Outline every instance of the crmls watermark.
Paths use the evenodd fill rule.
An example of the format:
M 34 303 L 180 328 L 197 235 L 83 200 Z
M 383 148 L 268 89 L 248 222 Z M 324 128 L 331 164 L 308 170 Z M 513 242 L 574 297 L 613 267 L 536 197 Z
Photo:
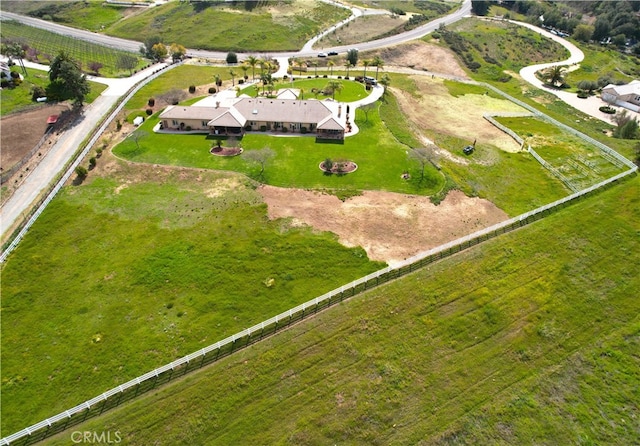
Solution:
M 100 432 L 92 431 L 75 431 L 71 433 L 71 439 L 74 444 L 116 444 L 122 441 L 120 431 L 104 431 Z

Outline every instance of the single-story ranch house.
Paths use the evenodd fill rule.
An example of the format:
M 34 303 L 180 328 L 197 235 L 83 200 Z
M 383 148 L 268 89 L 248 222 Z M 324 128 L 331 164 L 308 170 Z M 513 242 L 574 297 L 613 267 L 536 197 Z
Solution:
M 169 106 L 159 115 L 162 130 L 180 130 L 205 131 L 213 135 L 240 135 L 247 131 L 272 131 L 315 134 L 317 139 L 333 139 L 344 140 L 345 126 L 340 122 L 341 106 L 338 105 L 336 116 L 330 107 L 322 101 L 316 100 L 306 100 L 283 98 L 263 98 L 241 97 L 228 106 L 222 106 L 217 101 L 215 106 L 204 107 L 200 106 Z
M 640 112 L 640 80 L 635 80 L 625 85 L 617 85 L 609 84 L 603 88 L 601 96 L 604 101 L 614 103 L 614 104 L 636 112 Z

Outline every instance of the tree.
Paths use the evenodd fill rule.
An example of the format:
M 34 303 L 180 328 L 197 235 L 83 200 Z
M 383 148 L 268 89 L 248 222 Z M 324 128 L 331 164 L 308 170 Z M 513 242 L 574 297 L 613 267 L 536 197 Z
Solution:
M 80 180 L 82 180 L 86 178 L 88 174 L 88 171 L 86 167 L 80 165 L 75 168 L 75 172 Z
M 546 75 L 545 74 L 547 83 L 553 86 L 561 86 L 564 82 L 564 67 L 558 65 L 551 67 L 547 70 Z
M 232 79 L 232 86 L 235 86 L 235 79 L 236 73 L 232 68 L 231 70 L 230 68 L 229 73 Z
M 347 51 L 346 59 L 352 66 L 356 66 L 358 62 L 358 58 L 359 54 L 357 49 L 351 49 Z
M 333 76 L 333 68 L 335 65 L 336 64 L 332 61 L 328 61 L 327 65 L 330 69 L 330 75 Z
M 417 161 L 421 167 L 421 176 L 420 181 L 424 180 L 424 173 L 426 166 L 430 163 L 435 166 L 436 154 L 436 145 L 429 145 L 423 148 L 414 148 L 409 152 L 408 157 L 409 159 Z
M 580 24 L 575 27 L 572 37 L 577 40 L 584 42 L 589 42 L 594 34 L 594 27 L 589 25 L 584 24 Z
M 138 151 L 140 150 L 140 143 L 141 141 L 149 136 L 148 132 L 141 130 L 136 130 L 136 131 L 132 133 L 130 137 L 135 144 Z
M 181 45 L 176 43 L 172 43 L 170 46 L 169 51 L 170 56 L 171 56 L 174 63 L 183 59 L 186 54 L 186 49 L 185 47 Z
M 344 88 L 341 82 L 334 80 L 330 80 L 325 88 L 325 89 L 331 91 L 332 95 L 332 98 L 335 99 L 335 93 L 336 91 L 340 91 Z
M 318 63 L 314 61 L 310 63 L 312 64 L 310 65 L 314 66 L 315 70 L 315 74 L 316 78 L 318 76 L 317 73 Z
M 99 72 L 103 65 L 102 63 L 95 61 L 91 62 L 89 62 L 88 67 L 91 71 L 97 75 L 99 75 Z
M 346 77 L 349 77 L 349 69 L 350 69 L 352 65 L 350 61 L 346 60 L 344 65 L 346 69 Z
M 173 89 L 159 96 L 158 98 L 169 104 L 176 105 L 187 97 L 187 94 L 182 90 L 177 89 Z
M 156 62 L 160 62 L 165 60 L 168 54 L 168 53 L 167 49 L 165 45 L 161 43 L 156 43 L 158 44 L 153 45 L 152 50 L 151 48 L 152 59 L 156 61 Z
M 257 64 L 258 66 L 259 60 L 259 59 L 253 55 L 249 55 L 245 60 L 245 64 L 251 67 L 252 69 L 252 79 L 255 80 L 255 68 Z
M 489 11 L 489 10 L 491 3 L 490 1 L 472 0 L 471 3 L 471 9 L 473 13 L 479 16 L 486 16 Z
M 236 53 L 234 52 L 228 52 L 226 58 L 226 63 L 229 64 L 237 64 L 238 62 L 238 58 Z
M 376 55 L 371 63 L 371 65 L 376 67 L 376 81 L 378 78 L 379 69 L 380 69 L 384 67 L 384 62 L 382 58 Z
M 297 65 L 299 73 L 303 72 L 302 71 L 302 69 L 305 65 L 305 62 L 301 59 L 294 59 L 294 65 Z
M 259 165 L 260 171 L 257 176 L 259 179 L 263 179 L 265 170 L 268 162 L 276 155 L 275 151 L 268 147 L 262 148 L 264 149 L 244 151 L 243 154 L 244 159 L 249 163 Z
M 382 76 L 382 78 L 377 82 L 380 84 L 384 86 L 385 88 L 383 94 L 383 95 L 386 94 L 387 87 L 389 86 L 391 81 L 389 76 L 386 74 Z
M 26 53 L 26 50 L 24 46 L 18 42 L 7 42 L 0 45 L 0 52 L 11 58 L 17 59 L 19 64 L 22 69 L 24 75 L 27 76 L 27 72 L 24 64 L 23 59 Z
M 133 70 L 137 66 L 138 60 L 135 56 L 128 54 L 122 54 L 117 57 L 116 63 L 116 68 L 121 69 L 129 70 L 131 75 Z
M 362 112 L 364 112 L 365 116 L 365 122 L 368 122 L 368 113 L 373 110 L 377 107 L 375 103 L 369 103 L 371 104 L 366 104 L 359 107 Z
M 598 83 L 595 81 L 583 80 L 578 82 L 577 87 L 581 90 L 588 91 L 591 95 L 598 87 Z
M 366 76 L 367 67 L 371 64 L 371 61 L 369 60 L 363 60 L 362 62 L 363 68 L 364 66 L 363 77 Z
M 634 139 L 637 135 L 638 127 L 638 123 L 637 118 L 633 117 L 629 114 L 627 110 L 623 110 L 622 112 L 617 113 L 611 118 L 614 123 L 615 121 L 617 128 L 614 132 L 614 137 L 622 139 Z
M 161 38 L 158 36 L 150 36 L 145 39 L 143 44 L 140 48 L 140 53 L 144 56 L 149 59 L 154 59 L 154 55 L 152 50 L 155 45 L 161 43 Z
M 62 50 L 51 64 L 49 74 L 50 82 L 46 89 L 47 93 L 47 97 L 59 100 L 74 99 L 74 105 L 81 107 L 85 97 L 90 91 L 90 86 L 86 77 L 81 71 L 78 63 Z

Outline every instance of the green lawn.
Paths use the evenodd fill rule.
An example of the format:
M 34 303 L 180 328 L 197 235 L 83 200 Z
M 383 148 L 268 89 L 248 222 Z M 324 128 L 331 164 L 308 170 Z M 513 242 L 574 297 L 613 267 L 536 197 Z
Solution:
M 247 151 L 269 147 L 276 152 L 275 158 L 268 163 L 262 181 L 276 186 L 327 189 L 385 190 L 405 193 L 430 194 L 440 190 L 443 179 L 432 166 L 428 166 L 422 183 L 417 182 L 418 174 L 413 176 L 416 180 L 408 182 L 400 178 L 404 171 L 418 168 L 407 159 L 406 146 L 398 142 L 381 122 L 376 111 L 370 112 L 368 122 L 359 110 L 355 119 L 361 131 L 356 135 L 345 139 L 344 144 L 332 143 L 318 143 L 313 136 L 280 137 L 257 133 L 246 134 L 241 140 L 242 147 Z M 227 158 L 214 156 L 208 153 L 214 142 L 203 135 L 155 134 L 151 130 L 158 120 L 153 118 L 146 121 L 139 130 L 147 135 L 137 146 L 131 137 L 113 149 L 115 155 L 136 162 L 236 171 L 257 178 L 258 168 L 244 161 L 244 156 Z M 317 166 L 327 158 L 353 160 L 358 166 L 358 170 L 352 174 L 326 176 Z
M 19 111 L 29 106 L 38 104 L 32 100 L 32 87 L 37 86 L 44 88 L 49 84 L 48 72 L 27 68 L 27 75 L 21 85 L 12 89 L 4 89 L 0 90 L 0 116 L 4 116 L 11 113 Z M 85 99 L 85 104 L 89 104 L 99 96 L 108 86 L 100 83 L 90 81 L 91 90 Z M 22 72 L 15 67 L 12 70 Z
M 81 64 L 82 69 L 87 72 L 92 72 L 88 65 L 92 62 L 98 62 L 104 65 L 99 71 L 99 75 L 109 77 L 124 77 L 129 76 L 129 71 L 117 68 L 118 57 L 122 55 L 138 55 L 91 43 L 63 35 L 50 32 L 43 29 L 32 27 L 11 21 L 3 21 L 0 33 L 3 39 L 17 39 L 24 42 L 31 48 L 37 50 L 37 57 L 30 57 L 34 62 L 49 64 L 60 51 L 64 51 Z M 139 56 L 138 63 L 138 68 L 144 67 L 148 62 Z
M 266 209 L 254 186 L 240 176 L 199 170 L 163 169 L 118 163 L 107 177 L 95 176 L 80 186 L 68 186 L 54 199 L 2 268 L 2 435 L 7 435 L 61 411 L 158 366 L 203 347 L 384 266 L 381 262 L 370 262 L 362 248 L 344 248 L 332 234 L 294 226 L 285 220 L 268 221 Z
M 255 8 L 249 11 L 242 7 L 243 2 L 236 7 L 226 4 L 178 2 L 172 2 L 151 8 L 143 13 L 119 22 L 109 27 L 105 32 L 110 35 L 140 41 L 152 35 L 161 35 L 166 44 L 177 42 L 189 48 L 229 51 L 278 51 L 299 50 L 312 37 L 322 30 L 347 17 L 350 13 L 346 9 L 311 0 L 297 0 L 294 2 L 270 3 Z
M 463 445 L 496 444 L 636 444 L 640 425 L 636 409 L 640 394 L 640 301 L 636 297 L 640 284 L 637 266 L 640 262 L 640 199 L 638 178 L 634 178 L 534 224 L 477 247 L 335 307 L 280 334 L 74 429 L 81 431 L 118 431 L 128 444 L 348 444 L 361 445 L 414 444 Z M 70 431 L 44 444 L 68 444 Z

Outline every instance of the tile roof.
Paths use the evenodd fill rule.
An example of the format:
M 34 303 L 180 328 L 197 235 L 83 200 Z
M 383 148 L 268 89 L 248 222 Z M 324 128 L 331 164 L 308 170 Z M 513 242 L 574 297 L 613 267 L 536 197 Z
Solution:
M 271 121 L 288 122 L 311 123 L 318 123 L 327 117 L 331 115 L 331 110 L 320 101 L 314 100 L 271 99 L 263 98 L 242 98 L 237 101 L 234 106 L 246 119 L 256 121 Z

